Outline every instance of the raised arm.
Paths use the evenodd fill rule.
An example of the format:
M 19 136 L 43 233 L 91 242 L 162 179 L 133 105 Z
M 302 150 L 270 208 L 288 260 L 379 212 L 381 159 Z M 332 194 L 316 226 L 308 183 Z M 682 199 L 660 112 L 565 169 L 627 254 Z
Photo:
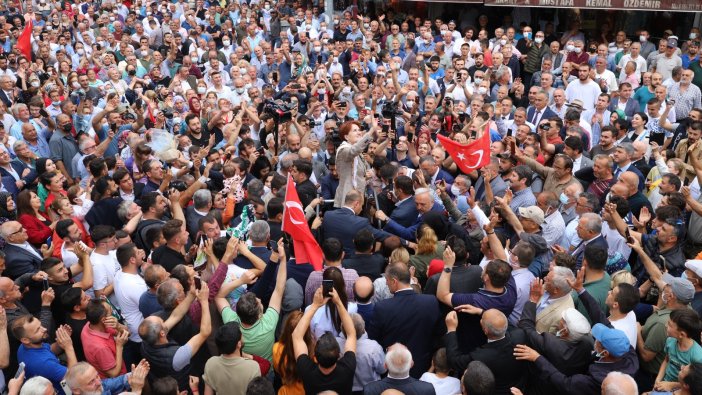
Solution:
M 442 271 L 438 282 L 437 289 L 437 299 L 443 303 L 448 306 L 452 306 L 452 299 L 453 293 L 450 292 L 450 286 L 451 272 Z M 452 269 L 455 262 L 455 254 L 448 245 L 443 252 L 444 267 Z
M 183 302 L 179 303 L 177 307 L 173 310 L 168 318 L 164 323 L 164 326 L 168 328 L 173 328 L 187 313 L 191 305 L 195 299 L 197 290 L 193 287 L 187 294 Z
M 356 352 L 356 346 L 357 340 L 355 328 L 351 317 L 346 308 L 340 299 L 338 294 L 334 288 L 332 288 L 331 293 L 332 300 L 336 306 L 341 320 L 343 329 L 346 336 L 346 340 L 344 350 L 344 352 Z
M 275 288 L 269 302 L 269 308 L 273 308 L 280 313 L 281 304 L 287 278 L 287 262 L 283 240 L 282 237 L 278 242 L 278 270 L 276 280 Z
M 249 271 L 244 272 L 241 277 L 229 282 L 222 285 L 219 290 L 214 299 L 214 301 L 218 311 L 221 313 L 225 308 L 230 307 L 230 305 L 226 298 L 226 296 L 236 289 L 245 284 L 251 284 L 256 281 L 257 277 L 251 270 L 247 270 Z
M 81 243 L 75 243 L 74 246 L 74 252 L 79 259 L 79 264 L 81 267 L 83 276 L 81 280 L 73 285 L 74 287 L 78 287 L 84 290 L 90 289 L 93 285 L 93 270 L 89 255 L 86 249 L 82 248 Z
M 328 299 L 322 296 L 322 288 L 320 287 L 315 292 L 312 304 L 310 306 L 305 312 L 292 333 L 292 340 L 295 359 L 299 358 L 302 355 L 308 354 L 309 352 L 307 345 L 304 339 L 304 336 L 309 327 L 312 318 L 318 309 L 324 305 Z
M 191 349 L 193 354 L 197 353 L 197 352 L 205 342 L 211 333 L 212 328 L 211 323 L 211 319 L 208 299 L 209 297 L 209 290 L 206 283 L 202 283 L 201 288 L 196 295 L 201 306 L 202 313 L 199 332 L 190 339 L 187 344 Z

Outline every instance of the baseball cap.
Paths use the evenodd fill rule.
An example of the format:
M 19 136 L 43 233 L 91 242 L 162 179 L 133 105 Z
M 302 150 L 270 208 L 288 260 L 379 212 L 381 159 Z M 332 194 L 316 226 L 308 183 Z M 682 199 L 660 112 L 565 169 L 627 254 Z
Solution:
M 537 225 L 541 225 L 544 221 L 544 211 L 537 206 L 530 206 L 528 207 L 520 207 L 518 211 L 519 216 L 531 220 L 537 224 Z
M 563 320 L 564 320 L 569 333 L 576 339 L 590 333 L 591 329 L 590 325 L 586 317 L 575 308 L 568 308 L 562 312 L 562 316 Z
M 685 267 L 693 272 L 698 276 L 702 278 L 702 260 L 689 260 L 685 263 Z
M 626 335 L 622 330 L 610 328 L 600 323 L 598 323 L 592 327 L 592 334 L 594 338 L 602 344 L 603 348 L 607 350 L 612 355 L 615 357 L 620 357 L 629 351 L 630 343 Z
M 584 108 L 584 104 L 582 100 L 578 99 L 574 99 L 569 103 L 564 104 L 568 107 L 573 107 L 578 109 L 582 111 Z
M 671 286 L 671 290 L 677 299 L 684 303 L 688 303 L 692 301 L 694 297 L 695 291 L 693 284 L 689 280 L 678 277 L 673 277 L 670 273 L 666 273 L 662 275 L 662 279 L 666 284 Z
M 667 30 L 664 30 L 664 34 L 673 35 L 673 31 L 669 29 L 665 29 Z
M 672 48 L 674 48 L 678 46 L 678 40 L 676 37 L 672 36 L 667 39 L 667 47 Z

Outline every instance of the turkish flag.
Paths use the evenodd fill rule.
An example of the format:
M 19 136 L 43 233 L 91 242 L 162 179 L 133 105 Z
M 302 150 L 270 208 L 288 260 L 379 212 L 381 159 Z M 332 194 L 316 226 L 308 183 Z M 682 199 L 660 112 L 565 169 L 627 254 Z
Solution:
M 467 174 L 490 163 L 490 136 L 489 129 L 486 129 L 482 136 L 474 142 L 464 145 L 454 141 L 437 133 L 437 137 L 446 151 L 447 151 L 461 171 Z
M 292 237 L 296 261 L 298 264 L 309 263 L 318 271 L 322 270 L 323 257 L 323 253 L 319 245 L 311 232 L 304 214 L 304 210 L 302 206 L 291 175 L 289 173 L 286 188 L 282 226 L 282 230 Z
M 28 61 L 32 62 L 31 49 L 31 39 L 33 27 L 32 19 L 28 19 L 24 29 L 18 38 L 16 46 Z

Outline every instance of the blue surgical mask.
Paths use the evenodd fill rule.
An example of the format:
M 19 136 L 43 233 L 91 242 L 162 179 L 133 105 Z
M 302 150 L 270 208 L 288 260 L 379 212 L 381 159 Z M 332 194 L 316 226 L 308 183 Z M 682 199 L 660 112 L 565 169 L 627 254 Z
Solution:
M 524 36 L 528 39 L 531 40 L 532 38 L 532 32 L 527 32 L 525 34 L 524 32 Z
M 569 200 L 568 196 L 564 193 L 562 192 L 559 197 L 559 201 L 564 205 L 568 204 Z

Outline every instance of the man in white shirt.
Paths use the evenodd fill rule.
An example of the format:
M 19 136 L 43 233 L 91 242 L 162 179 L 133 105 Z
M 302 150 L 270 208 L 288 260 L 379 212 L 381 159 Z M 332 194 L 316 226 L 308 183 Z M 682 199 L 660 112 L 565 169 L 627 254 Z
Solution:
M 138 334 L 138 328 L 144 317 L 139 309 L 139 301 L 141 296 L 148 288 L 144 280 L 138 273 L 138 269 L 144 262 L 145 255 L 143 250 L 137 249 L 135 245 L 130 242 L 119 247 L 116 252 L 116 256 L 122 270 L 116 273 L 114 280 L 114 292 L 119 306 L 123 315 L 126 319 L 130 334 L 130 340 L 134 342 L 140 343 L 141 339 Z
M 114 293 L 114 279 L 115 275 L 120 269 L 115 250 L 117 241 L 115 230 L 112 226 L 104 225 L 96 225 L 91 230 L 91 237 L 95 244 L 95 248 L 91 254 L 90 259 L 93 266 L 93 272 L 94 276 L 93 287 L 96 297 L 104 296 L 108 298 L 112 304 L 117 304 L 117 299 Z
M 613 92 L 618 91 L 618 85 L 616 77 L 613 72 L 607 69 L 607 59 L 604 57 L 597 57 L 595 61 L 595 81 L 599 80 L 600 87 L 604 90 L 606 87 L 607 92 L 611 94 Z
M 598 97 L 601 92 L 599 85 L 590 78 L 590 67 L 587 63 L 582 65 L 578 66 L 578 80 L 571 82 L 565 90 L 566 96 L 569 102 L 578 99 L 582 101 L 584 110 L 589 110 L 594 108 Z
M 636 65 L 636 69 L 635 73 L 639 81 L 643 72 L 647 71 L 647 64 L 645 59 L 640 55 L 641 45 L 639 42 L 632 42 L 630 49 L 630 53 L 622 56 L 618 64 L 618 68 L 621 68 L 619 79 L 622 80 L 626 79 L 625 74 L 624 67 L 629 61 L 633 61 Z

